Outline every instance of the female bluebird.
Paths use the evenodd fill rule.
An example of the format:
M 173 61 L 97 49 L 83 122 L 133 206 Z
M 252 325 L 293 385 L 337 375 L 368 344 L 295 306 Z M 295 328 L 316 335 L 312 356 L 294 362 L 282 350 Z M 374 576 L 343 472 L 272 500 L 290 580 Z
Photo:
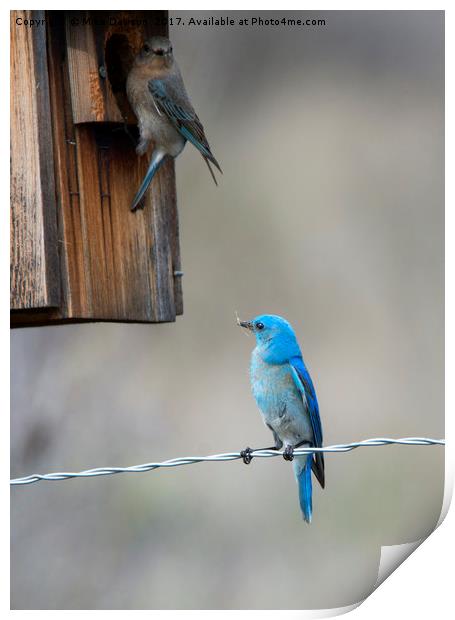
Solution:
M 141 206 L 141 201 L 153 178 L 164 159 L 168 156 L 175 158 L 180 154 L 188 140 L 199 150 L 207 164 L 216 184 L 215 176 L 210 166 L 210 161 L 221 173 L 221 168 L 212 153 L 201 123 L 192 106 L 186 91 L 180 71 L 174 57 L 171 43 L 166 37 L 154 36 L 147 40 L 136 57 L 127 78 L 126 88 L 129 101 L 137 117 L 140 137 L 136 152 L 142 156 L 147 150 L 151 140 L 154 144 L 154 148 L 146 175 L 133 201 L 131 209 L 134 211 Z
M 294 457 L 293 452 L 295 446 L 304 443 L 317 447 L 322 447 L 322 430 L 317 399 L 311 378 L 303 360 L 297 340 L 291 325 L 283 318 L 273 315 L 261 315 L 250 321 L 238 321 L 239 325 L 253 332 L 256 338 L 256 347 L 252 353 L 250 370 L 252 391 L 265 423 L 273 433 L 277 450 L 284 446 L 284 459 L 294 461 L 293 466 L 299 489 L 299 499 L 303 517 L 310 524 L 312 515 L 312 470 L 323 489 L 325 485 L 323 452 Z M 251 459 L 251 449 L 247 448 L 242 454 L 247 464 Z

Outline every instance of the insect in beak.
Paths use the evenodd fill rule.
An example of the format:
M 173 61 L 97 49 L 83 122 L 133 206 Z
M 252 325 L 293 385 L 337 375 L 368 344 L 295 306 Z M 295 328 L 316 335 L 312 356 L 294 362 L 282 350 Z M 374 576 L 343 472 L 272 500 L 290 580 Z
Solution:
M 237 320 L 237 324 L 242 327 L 251 331 L 253 331 L 253 324 L 249 321 L 240 321 L 238 318 Z

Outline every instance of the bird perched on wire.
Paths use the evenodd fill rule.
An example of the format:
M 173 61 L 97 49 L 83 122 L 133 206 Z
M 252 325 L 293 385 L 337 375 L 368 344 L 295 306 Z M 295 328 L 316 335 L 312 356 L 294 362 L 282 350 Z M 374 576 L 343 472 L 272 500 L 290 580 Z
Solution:
M 141 201 L 155 174 L 166 157 L 176 158 L 182 151 L 187 141 L 191 142 L 200 152 L 207 164 L 216 184 L 216 179 L 210 164 L 212 164 L 222 173 L 220 166 L 212 153 L 201 123 L 188 97 L 179 68 L 174 58 L 171 42 L 165 37 L 155 36 L 146 40 L 135 59 L 127 78 L 126 88 L 128 99 L 137 117 L 140 136 L 140 140 L 136 149 L 137 154 L 144 155 L 152 141 L 154 146 L 148 170 L 137 193 L 134 198 L 131 209 L 134 211 L 141 206 Z
M 304 520 L 310 524 L 312 516 L 312 471 L 323 489 L 325 484 L 324 457 L 322 452 L 294 457 L 293 451 L 296 446 L 306 443 L 310 446 L 321 447 L 323 439 L 318 404 L 314 387 L 309 373 L 306 367 L 292 326 L 283 318 L 273 315 L 261 315 L 250 321 L 237 321 L 240 326 L 252 332 L 256 338 L 256 346 L 252 353 L 250 370 L 252 391 L 266 425 L 273 433 L 276 449 L 280 449 L 284 446 L 284 460 L 293 460 L 294 471 L 298 485 L 300 506 Z M 251 462 L 251 447 L 241 452 L 245 463 Z

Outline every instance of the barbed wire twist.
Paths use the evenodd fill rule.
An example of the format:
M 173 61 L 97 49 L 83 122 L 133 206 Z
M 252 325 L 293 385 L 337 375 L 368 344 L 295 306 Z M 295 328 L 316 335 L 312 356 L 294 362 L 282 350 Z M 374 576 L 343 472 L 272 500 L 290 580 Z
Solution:
M 87 478 L 125 473 L 141 473 L 163 468 L 175 467 L 203 462 L 228 461 L 243 459 L 241 451 L 205 456 L 193 456 L 181 457 L 159 462 L 126 467 L 104 467 L 76 472 L 60 472 L 45 474 L 35 474 L 10 480 L 10 485 L 15 486 L 26 485 L 38 482 L 42 480 L 55 481 L 76 478 Z M 410 437 L 401 439 L 383 438 L 374 438 L 347 444 L 339 444 L 317 448 L 313 447 L 302 447 L 294 449 L 294 456 L 305 455 L 320 452 L 328 453 L 347 452 L 360 447 L 370 447 L 394 444 L 407 445 L 445 445 L 445 440 L 420 437 Z M 259 449 L 250 452 L 250 456 L 256 458 L 266 458 L 283 456 L 283 450 Z

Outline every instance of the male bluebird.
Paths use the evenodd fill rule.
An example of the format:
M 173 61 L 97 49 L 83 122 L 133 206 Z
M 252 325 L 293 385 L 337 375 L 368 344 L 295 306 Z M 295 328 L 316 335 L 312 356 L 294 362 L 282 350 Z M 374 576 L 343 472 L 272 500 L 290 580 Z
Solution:
M 294 461 L 293 466 L 299 489 L 299 499 L 303 517 L 310 524 L 312 515 L 312 470 L 323 489 L 325 484 L 323 452 L 293 457 L 294 446 L 304 443 L 317 447 L 322 447 L 322 430 L 317 399 L 311 378 L 303 360 L 297 340 L 292 327 L 285 319 L 274 315 L 261 315 L 250 321 L 238 321 L 239 325 L 253 332 L 256 338 L 256 347 L 252 353 L 250 370 L 252 391 L 266 426 L 273 432 L 276 450 L 284 446 L 284 459 Z M 247 448 L 242 454 L 246 463 L 251 461 L 251 449 Z
M 171 43 L 166 37 L 154 36 L 147 40 L 136 57 L 127 78 L 126 88 L 129 101 L 137 117 L 140 137 L 136 152 L 142 156 L 147 150 L 151 140 L 154 144 L 154 148 L 146 175 L 133 201 L 131 209 L 134 211 L 141 206 L 141 201 L 154 176 L 164 159 L 168 156 L 175 158 L 180 154 L 188 140 L 199 150 L 207 164 L 214 180 L 217 185 L 210 161 L 221 173 L 221 168 L 212 153 L 201 123 L 192 106 L 186 91 L 180 71 L 174 57 Z

